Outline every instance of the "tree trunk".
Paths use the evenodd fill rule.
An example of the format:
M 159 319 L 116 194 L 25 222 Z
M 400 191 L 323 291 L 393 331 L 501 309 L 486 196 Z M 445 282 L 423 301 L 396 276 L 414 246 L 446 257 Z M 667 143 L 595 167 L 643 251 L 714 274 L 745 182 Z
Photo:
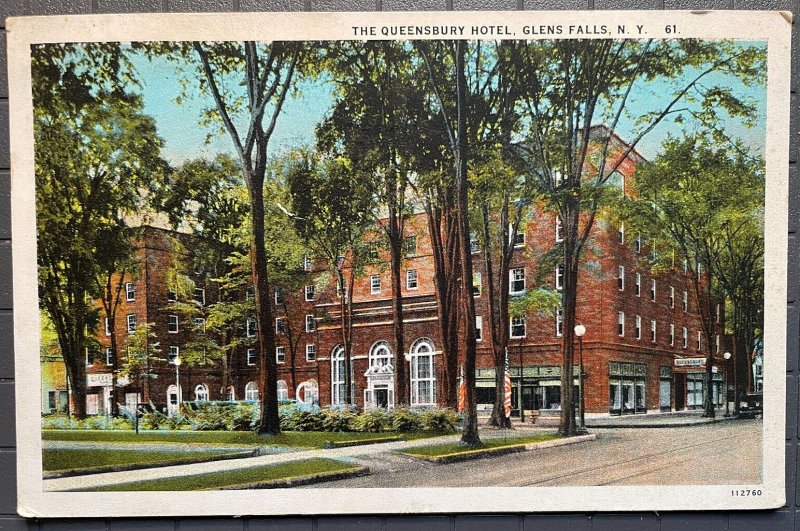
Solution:
M 574 327 L 576 323 L 576 308 L 578 281 L 579 254 L 577 248 L 579 213 L 578 199 L 570 198 L 565 201 L 566 211 L 564 218 L 564 279 L 562 293 L 563 321 L 563 355 L 561 367 L 561 406 L 559 432 L 562 436 L 574 436 L 577 432 L 575 413 L 574 380 L 573 368 L 574 364 Z
M 403 314 L 402 278 L 403 240 L 403 233 L 397 218 L 401 214 L 396 212 L 394 207 L 390 207 L 389 218 L 389 239 L 391 255 L 391 271 L 393 318 L 393 331 L 395 342 L 395 395 L 398 405 L 410 405 L 409 388 L 410 381 L 407 377 L 406 371 Z

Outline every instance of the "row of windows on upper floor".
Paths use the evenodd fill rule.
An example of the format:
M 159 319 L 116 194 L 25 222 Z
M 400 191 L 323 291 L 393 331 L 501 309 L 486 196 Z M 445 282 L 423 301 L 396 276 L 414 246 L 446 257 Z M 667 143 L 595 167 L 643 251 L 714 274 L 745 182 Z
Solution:
M 124 288 L 126 302 L 135 302 L 136 298 L 135 282 L 126 282 Z M 195 288 L 192 297 L 195 302 L 201 306 L 205 306 L 206 302 L 205 288 Z M 177 302 L 177 293 L 173 288 L 168 288 L 167 293 L 167 300 L 170 302 Z

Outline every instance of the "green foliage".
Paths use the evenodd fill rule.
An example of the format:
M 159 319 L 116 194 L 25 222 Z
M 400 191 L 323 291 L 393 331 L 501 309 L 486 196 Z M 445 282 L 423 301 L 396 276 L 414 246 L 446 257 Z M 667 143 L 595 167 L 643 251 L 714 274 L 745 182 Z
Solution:
M 62 414 L 56 415 L 49 415 L 42 418 L 42 429 L 77 430 L 129 430 L 134 428 L 133 424 L 130 419 L 123 417 L 93 416 L 82 419 L 70 418 Z
M 398 432 L 405 433 L 421 431 L 422 425 L 419 414 L 407 409 L 403 408 L 394 411 L 392 415 L 391 424 L 391 429 Z
M 354 431 L 379 433 L 391 429 L 392 423 L 391 414 L 381 409 L 377 409 L 360 414 L 356 417 L 353 423 L 353 427 Z
M 220 430 L 237 431 L 252 431 L 255 427 L 258 413 L 255 405 L 243 403 L 225 403 L 207 402 L 198 404 L 186 409 L 186 415 L 191 429 L 201 431 L 216 431 Z
M 447 409 L 437 409 L 424 411 L 420 413 L 420 426 L 423 431 L 439 433 L 449 433 L 454 431 L 458 428 L 459 420 L 458 416 L 454 411 Z
M 343 432 L 352 431 L 356 416 L 355 412 L 345 409 L 325 409 L 321 411 L 322 419 L 322 430 L 328 432 Z

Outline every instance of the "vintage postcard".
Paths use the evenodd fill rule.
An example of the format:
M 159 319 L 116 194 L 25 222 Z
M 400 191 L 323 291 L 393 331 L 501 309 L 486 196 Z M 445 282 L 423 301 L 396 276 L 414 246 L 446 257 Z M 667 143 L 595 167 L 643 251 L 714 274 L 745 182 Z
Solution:
M 30 517 L 762 509 L 783 505 L 787 271 L 790 14 L 778 12 L 668 12 L 338 13 L 185 14 L 9 18 L 14 293 L 19 512 Z

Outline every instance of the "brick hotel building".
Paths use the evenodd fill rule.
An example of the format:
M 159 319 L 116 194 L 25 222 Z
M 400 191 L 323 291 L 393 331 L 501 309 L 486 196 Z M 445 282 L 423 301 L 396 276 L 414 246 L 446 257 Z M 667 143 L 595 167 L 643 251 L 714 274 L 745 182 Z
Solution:
M 717 406 L 724 404 L 724 337 L 703 335 L 690 279 L 681 258 L 674 258 L 672 268 L 651 269 L 648 257 L 655 249 L 620 224 L 599 216 L 592 230 L 590 248 L 582 258 L 576 320 L 586 327 L 583 343 L 586 414 L 634 414 L 702 407 L 706 341 L 712 341 L 715 360 L 711 393 Z M 292 316 L 281 314 L 282 304 L 276 304 L 276 359 L 278 363 L 279 398 L 330 406 L 344 403 L 344 360 L 335 281 L 322 289 L 315 288 L 315 277 L 326 267 L 322 261 L 305 259 L 308 284 L 298 293 L 273 295 L 292 298 Z M 126 353 L 126 340 L 138 323 L 151 322 L 166 361 L 153 368 L 158 377 L 143 384 L 140 395 L 130 383 L 120 388 L 118 403 L 151 402 L 170 412 L 179 400 L 174 361 L 192 338 L 197 322 L 187 324 L 170 306 L 175 296 L 169 285 L 169 268 L 173 265 L 174 237 L 190 242 L 191 236 L 152 226 L 144 228 L 137 252 L 141 265 L 138 277 L 125 284 L 123 301 L 114 324 L 120 353 Z M 406 256 L 402 263 L 405 358 L 410 379 L 412 408 L 437 405 L 437 378 L 442 372 L 430 241 L 424 212 L 408 218 L 405 231 Z M 363 408 L 395 407 L 394 385 L 391 281 L 387 253 L 355 280 L 353 291 L 352 402 Z M 510 322 L 509 359 L 515 412 L 559 408 L 563 317 L 558 310 L 554 316 L 531 315 Z M 180 401 L 258 400 L 256 349 L 236 348 L 229 353 L 224 372 L 220 361 L 180 366 Z M 536 208 L 517 238 L 510 276 L 510 297 L 536 287 L 561 288 L 561 266 L 538 272 L 537 259 L 559 241 L 562 235 L 555 214 Z M 494 402 L 495 376 L 490 344 L 483 265 L 479 252 L 475 252 L 473 278 L 478 338 L 476 382 L 479 410 L 488 411 Z M 118 369 L 109 348 L 108 328 L 97 334 L 108 354 L 87 358 L 88 412 L 109 412 L 113 371 Z M 632 151 L 611 181 L 624 194 L 630 187 L 640 156 Z M 203 308 L 219 300 L 219 289 L 214 283 L 198 284 L 194 298 Z M 53 384 L 45 391 L 44 412 L 59 408 L 65 390 Z M 286 332 L 289 325 L 298 340 L 293 365 Z M 241 333 L 255 335 L 254 324 L 243 322 Z M 575 386 L 581 385 L 576 347 Z

